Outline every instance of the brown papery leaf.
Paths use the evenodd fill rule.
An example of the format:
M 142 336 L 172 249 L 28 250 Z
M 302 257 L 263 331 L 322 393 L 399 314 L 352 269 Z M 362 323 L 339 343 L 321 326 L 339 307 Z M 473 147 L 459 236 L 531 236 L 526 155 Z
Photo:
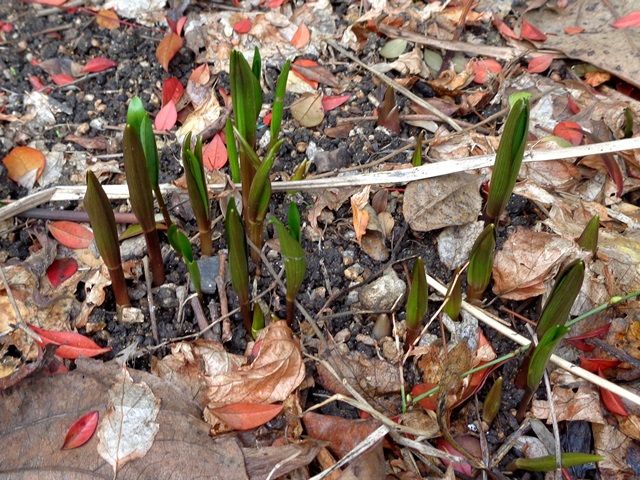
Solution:
M 310 93 L 302 96 L 291 104 L 290 109 L 292 115 L 299 124 L 304 127 L 314 127 L 320 125 L 324 118 L 324 112 L 322 104 L 322 93 Z
M 371 419 L 362 420 L 358 419 L 348 419 L 340 417 L 328 415 L 323 415 L 312 412 L 308 412 L 303 417 L 304 425 L 308 434 L 313 438 L 330 442 L 329 449 L 340 459 L 362 441 L 380 425 L 378 421 Z
M 236 370 L 207 378 L 208 390 L 209 408 L 214 408 L 224 405 L 243 402 L 256 403 L 273 403 L 286 400 L 287 396 L 304 380 L 305 371 L 299 344 L 295 339 L 291 330 L 284 321 L 278 321 L 271 324 L 262 331 L 256 343 L 261 342 L 260 351 L 252 363 L 241 367 Z

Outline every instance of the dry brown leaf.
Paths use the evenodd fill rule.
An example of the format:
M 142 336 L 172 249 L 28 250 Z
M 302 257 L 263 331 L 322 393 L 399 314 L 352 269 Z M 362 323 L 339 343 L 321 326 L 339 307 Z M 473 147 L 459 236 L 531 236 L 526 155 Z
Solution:
M 580 250 L 573 241 L 552 234 L 522 229 L 518 229 L 508 237 L 503 246 L 496 254 L 493 269 L 494 293 L 503 298 L 514 300 L 522 300 L 540 295 L 545 292 L 545 282 L 553 278 L 565 262 L 581 254 Z
M 379 421 L 372 419 L 348 419 L 340 417 L 328 415 L 323 415 L 313 412 L 308 412 L 303 417 L 303 422 L 309 436 L 316 439 L 329 442 L 329 450 L 340 459 L 380 426 Z
M 209 402 L 208 406 L 212 408 L 233 403 L 245 402 L 252 403 L 272 403 L 285 400 L 289 395 L 304 379 L 305 371 L 299 344 L 284 320 L 272 323 L 263 330 L 256 342 L 261 344 L 258 355 L 252 363 L 231 371 L 213 376 L 207 378 L 208 389 L 207 394 Z
M 322 93 L 309 93 L 300 97 L 290 105 L 290 111 L 295 120 L 302 126 L 310 128 L 320 125 L 324 118 L 324 110 L 322 107 Z
M 627 480 L 634 477 L 636 472 L 634 472 L 627 461 L 629 453 L 637 453 L 637 447 L 634 441 L 619 431 L 618 426 L 606 424 L 602 425 L 595 423 L 592 427 L 594 439 L 594 445 L 595 453 L 604 456 L 604 459 L 598 463 L 598 468 L 600 475 L 608 480 Z
M 46 160 L 42 152 L 34 148 L 25 146 L 14 147 L 3 159 L 3 163 L 7 171 L 8 176 L 14 181 L 25 188 L 31 188 L 42 172 L 45 166 Z
M 552 393 L 556 417 L 558 422 L 563 421 L 577 421 L 582 420 L 594 423 L 602 424 L 606 423 L 602 410 L 598 390 L 592 385 L 586 382 L 581 382 L 577 389 L 574 393 L 574 388 L 561 386 L 557 385 L 553 387 Z M 548 402 L 545 400 L 534 400 L 532 404 L 532 412 L 535 417 L 551 423 Z
M 353 218 L 353 223 L 356 239 L 359 243 L 366 232 L 370 217 L 369 211 L 365 208 L 369 206 L 370 186 L 365 186 L 362 190 L 351 197 L 351 203 Z
M 169 32 L 160 42 L 156 50 L 156 58 L 164 70 L 168 72 L 168 65 L 171 60 L 183 46 L 183 38 L 173 32 Z
M 101 27 L 109 30 L 113 30 L 118 28 L 120 24 L 119 18 L 115 10 L 111 9 L 102 9 L 97 12 L 96 17 L 96 23 Z

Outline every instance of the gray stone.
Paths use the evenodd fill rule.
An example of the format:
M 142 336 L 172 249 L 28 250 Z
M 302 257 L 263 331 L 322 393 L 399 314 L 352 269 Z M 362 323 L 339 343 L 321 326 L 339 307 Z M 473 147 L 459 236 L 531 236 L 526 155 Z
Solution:
M 359 291 L 359 300 L 361 305 L 364 310 L 381 311 L 388 311 L 395 307 L 402 305 L 402 298 L 405 294 L 406 290 L 406 284 L 397 275 L 393 269 L 389 269 L 384 272 L 383 276 L 369 284 L 362 287 Z
M 219 260 L 217 256 L 206 257 L 206 256 L 197 260 L 197 262 L 200 272 L 202 292 L 206 294 L 212 294 L 216 292 L 216 287 L 215 278 L 219 272 Z M 194 291 L 192 281 L 191 283 L 190 291 Z

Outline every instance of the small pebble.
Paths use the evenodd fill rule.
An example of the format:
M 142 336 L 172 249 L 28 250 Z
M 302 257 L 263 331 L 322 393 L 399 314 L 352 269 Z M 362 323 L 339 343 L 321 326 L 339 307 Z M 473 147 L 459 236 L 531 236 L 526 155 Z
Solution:
M 365 345 L 371 346 L 375 346 L 376 345 L 376 341 L 371 337 L 367 335 L 362 334 L 358 334 L 357 336 L 356 334 L 356 341 Z
M 122 309 L 121 322 L 126 324 L 139 323 L 144 323 L 144 314 L 140 309 L 132 307 L 125 307 Z
M 400 355 L 396 347 L 395 341 L 391 338 L 387 337 L 382 344 L 382 353 L 383 357 L 391 362 L 394 362 L 398 360 Z
M 347 328 L 345 328 L 336 333 L 334 337 L 335 342 L 339 344 L 340 343 L 346 343 L 351 337 L 351 331 Z
M 385 337 L 390 337 L 392 330 L 392 323 L 389 316 L 385 313 L 377 315 L 375 322 L 372 334 L 375 339 L 379 340 Z
M 344 270 L 344 275 L 348 280 L 353 281 L 361 281 L 361 275 L 364 271 L 364 269 L 361 265 L 356 263 Z
M 357 290 L 353 290 L 348 293 L 346 300 L 346 305 L 352 305 L 358 302 L 359 300 L 359 295 Z
M 302 153 L 306 152 L 307 147 L 307 143 L 303 142 L 299 142 L 296 144 L 296 148 L 297 152 Z
M 202 293 L 211 294 L 216 293 L 216 287 L 215 278 L 219 272 L 219 260 L 217 256 L 206 257 L 206 256 L 197 260 L 197 263 L 200 270 L 201 284 Z M 191 291 L 195 291 L 192 281 L 191 283 Z
M 355 252 L 352 250 L 344 250 L 342 254 L 343 258 L 343 265 L 345 266 L 349 266 L 354 264 L 355 258 Z

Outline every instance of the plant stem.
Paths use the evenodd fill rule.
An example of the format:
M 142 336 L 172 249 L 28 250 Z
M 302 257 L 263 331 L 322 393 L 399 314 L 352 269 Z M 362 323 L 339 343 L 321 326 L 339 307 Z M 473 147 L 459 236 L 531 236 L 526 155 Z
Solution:
M 155 228 L 148 232 L 144 232 L 145 239 L 148 249 L 148 253 L 150 261 L 154 286 L 159 286 L 165 283 L 165 274 L 158 233 Z
M 287 323 L 290 327 L 293 323 L 293 321 L 295 317 L 295 298 L 290 299 L 287 297 L 286 301 Z
M 212 256 L 213 254 L 212 236 L 209 228 L 201 228 L 199 224 L 199 235 L 201 251 L 202 255 L 207 256 Z
M 247 221 L 248 231 L 248 235 L 249 239 L 258 249 L 257 251 L 252 249 L 250 253 L 253 263 L 259 268 L 261 260 L 259 252 L 262 248 L 263 242 L 263 222 L 256 221 L 250 218 Z M 247 216 L 251 215 L 248 208 L 247 211 Z
M 116 268 L 112 269 L 108 269 L 111 281 L 116 303 L 119 306 L 130 306 L 130 299 L 128 293 L 126 284 L 121 264 Z
M 636 290 L 627 294 L 623 296 L 614 296 L 610 298 L 608 302 L 602 304 L 590 310 L 567 322 L 566 322 L 565 326 L 569 327 L 581 321 L 605 310 L 609 307 L 622 303 L 640 296 L 640 290 Z
M 171 226 L 172 222 L 166 205 L 163 198 L 161 191 L 157 183 L 153 188 L 156 199 L 160 210 L 163 216 L 165 223 L 167 227 Z

